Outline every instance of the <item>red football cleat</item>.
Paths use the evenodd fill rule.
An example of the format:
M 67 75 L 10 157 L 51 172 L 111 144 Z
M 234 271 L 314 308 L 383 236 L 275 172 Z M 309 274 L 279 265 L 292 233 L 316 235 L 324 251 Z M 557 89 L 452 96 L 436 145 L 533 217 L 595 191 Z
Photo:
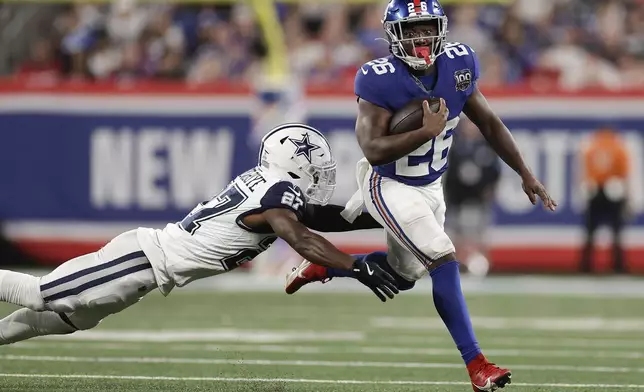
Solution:
M 326 268 L 312 263 L 306 260 L 305 260 L 298 266 L 293 268 L 293 269 L 287 276 L 285 290 L 287 294 L 292 294 L 298 291 L 303 286 L 309 283 L 319 281 L 323 283 L 327 282 L 332 279 L 328 277 Z
M 477 392 L 488 392 L 495 391 L 499 388 L 504 388 L 506 384 L 511 384 L 511 371 L 508 369 L 503 369 L 488 361 L 483 354 L 479 354 L 476 358 L 469 363 L 467 367 L 474 391 Z

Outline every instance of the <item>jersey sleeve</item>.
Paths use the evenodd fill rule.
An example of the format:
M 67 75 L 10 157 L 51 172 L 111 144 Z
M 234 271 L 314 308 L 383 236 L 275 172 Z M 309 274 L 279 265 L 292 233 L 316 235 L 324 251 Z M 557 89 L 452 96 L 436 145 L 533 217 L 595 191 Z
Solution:
M 467 45 L 463 45 L 468 49 L 469 55 L 466 59 L 467 66 L 469 67 L 472 73 L 472 89 L 477 84 L 480 77 L 480 63 L 477 54 L 473 48 Z
M 266 210 L 278 208 L 287 209 L 295 213 L 299 220 L 303 219 L 305 214 L 306 204 L 304 194 L 300 188 L 290 182 L 283 181 L 276 183 L 270 187 L 260 201 L 261 209 Z
M 392 106 L 388 99 L 387 91 L 394 83 L 396 69 L 394 64 L 386 58 L 382 58 L 364 64 L 358 70 L 354 82 L 354 93 L 359 98 L 386 109 L 393 112 Z
M 476 52 L 471 48 L 470 47 L 472 65 L 473 75 L 473 83 L 477 83 L 480 77 L 480 63 Z

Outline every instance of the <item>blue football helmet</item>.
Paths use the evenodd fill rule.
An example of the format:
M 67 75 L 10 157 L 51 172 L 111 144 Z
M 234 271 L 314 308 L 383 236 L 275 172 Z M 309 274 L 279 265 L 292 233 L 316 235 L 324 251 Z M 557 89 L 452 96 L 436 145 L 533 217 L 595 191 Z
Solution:
M 382 23 L 388 37 L 392 54 L 400 59 L 414 69 L 421 70 L 429 68 L 444 51 L 448 20 L 438 0 L 391 0 L 386 9 Z M 409 29 L 415 23 L 435 24 L 435 29 L 422 31 Z

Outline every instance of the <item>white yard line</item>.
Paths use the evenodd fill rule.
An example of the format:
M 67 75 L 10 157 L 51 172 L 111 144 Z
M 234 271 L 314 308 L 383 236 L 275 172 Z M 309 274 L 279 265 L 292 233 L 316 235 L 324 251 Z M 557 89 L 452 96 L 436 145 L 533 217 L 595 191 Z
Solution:
M 0 360 L 11 361 L 63 362 L 82 363 L 117 363 L 160 364 L 221 365 L 270 366 L 335 367 L 372 368 L 397 368 L 420 369 L 434 368 L 439 369 L 461 369 L 465 365 L 453 363 L 441 363 L 391 362 L 341 361 L 284 360 L 252 359 L 229 359 L 195 358 L 145 357 L 83 357 L 61 356 L 39 356 L 1 355 Z M 628 367 L 588 366 L 544 365 L 515 364 L 508 367 L 515 370 L 546 371 L 584 372 L 597 373 L 644 373 L 644 368 Z
M 51 335 L 20 344 L 29 346 L 35 342 L 66 345 L 79 344 L 88 344 L 84 342 L 104 342 L 100 348 L 121 347 L 132 347 L 131 343 L 150 344 L 161 342 L 192 342 L 207 343 L 232 342 L 238 344 L 251 343 L 268 345 L 273 344 L 306 342 L 311 345 L 324 345 L 335 342 L 341 343 L 351 341 L 356 345 L 366 341 L 365 331 L 348 331 L 322 334 L 311 331 L 305 334 L 281 330 L 267 331 L 248 331 L 240 330 L 232 331 L 221 329 L 193 331 L 173 330 L 154 330 L 122 331 L 99 329 L 101 330 L 84 331 L 69 335 Z M 535 347 L 543 349 L 545 347 L 595 349 L 593 348 L 644 350 L 644 340 L 639 339 L 603 338 L 590 338 L 532 337 L 506 335 L 502 337 L 481 338 L 487 347 L 509 347 L 516 348 Z M 413 331 L 399 331 L 393 336 L 381 338 L 375 335 L 370 337 L 369 342 L 395 344 L 398 348 L 407 346 L 424 347 L 430 346 L 452 348 L 454 342 L 447 336 L 430 336 L 417 334 Z
M 215 377 L 181 377 L 159 376 L 139 376 L 117 375 L 77 374 L 22 374 L 0 373 L 0 377 L 5 378 L 31 378 L 72 379 L 126 380 L 147 381 L 191 381 L 214 382 L 249 383 L 289 383 L 322 384 L 385 385 L 436 385 L 452 386 L 471 385 L 467 382 L 451 381 L 426 381 L 404 380 L 347 380 L 313 379 L 264 378 L 237 378 Z M 601 389 L 623 388 L 626 389 L 644 389 L 644 385 L 634 384 L 576 384 L 550 383 L 546 384 L 526 383 L 513 383 L 512 387 L 535 387 Z
M 617 348 L 644 349 L 644 341 L 640 339 L 636 340 L 632 339 L 621 339 L 617 338 L 613 339 L 599 338 L 570 338 L 550 337 L 534 338 L 518 336 L 503 336 L 505 337 L 485 338 L 480 338 L 488 347 L 496 346 L 527 347 L 551 347 L 562 348 L 566 347 L 577 348 Z M 396 336 L 387 337 L 386 341 L 390 343 L 416 346 L 434 344 L 452 346 L 452 340 L 447 337 L 431 337 L 412 334 L 398 334 L 397 332 Z
M 97 330 L 79 331 L 69 335 L 52 335 L 40 338 L 50 340 L 110 341 L 123 342 L 189 342 L 228 341 L 258 343 L 279 343 L 305 341 L 329 341 L 340 342 L 365 340 L 364 332 L 354 331 L 341 331 L 321 332 L 301 330 L 250 330 L 228 329 L 211 329 L 207 330 Z
M 644 318 L 612 318 L 590 317 L 500 317 L 475 317 L 471 318 L 475 329 L 480 330 L 518 330 L 559 331 L 592 332 L 598 331 L 625 332 L 641 332 L 644 328 Z M 371 319 L 370 325 L 375 328 L 382 328 L 406 330 L 418 330 L 437 329 L 444 330 L 445 326 L 440 318 L 434 317 L 376 317 Z
M 327 346 L 276 345 L 244 345 L 181 344 L 177 345 L 163 345 L 164 350 L 182 351 L 246 352 L 251 353 L 277 353 L 300 354 L 349 354 L 419 356 L 452 356 L 456 354 L 456 348 L 417 348 L 382 346 L 345 346 L 341 347 Z M 486 349 L 485 353 L 490 356 L 501 357 L 566 358 L 584 358 L 625 359 L 639 359 L 644 358 L 644 352 L 632 351 L 563 350 L 534 350 L 518 348 L 514 349 Z M 131 345 L 108 343 L 101 344 L 83 343 L 58 343 L 55 348 L 120 350 L 127 351 L 138 351 L 143 348 L 139 345 Z M 16 349 L 40 349 L 52 346 L 44 344 L 32 342 L 28 342 L 12 347 Z

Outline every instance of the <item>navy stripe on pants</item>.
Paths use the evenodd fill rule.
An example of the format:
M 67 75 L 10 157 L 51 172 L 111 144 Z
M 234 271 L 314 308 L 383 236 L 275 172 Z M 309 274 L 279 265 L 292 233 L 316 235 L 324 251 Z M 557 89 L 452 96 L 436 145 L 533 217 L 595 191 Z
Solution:
M 89 274 L 105 269 L 109 268 L 128 261 L 133 259 L 145 257 L 145 253 L 142 251 L 136 251 L 106 263 L 88 268 L 74 273 L 40 286 L 41 291 L 45 291 L 52 288 L 72 281 Z
M 71 296 L 78 295 L 84 291 L 94 287 L 133 273 L 152 268 L 152 267 L 149 263 L 145 263 L 128 268 L 96 279 L 71 289 L 60 292 L 43 298 L 45 302 L 48 302 Z

